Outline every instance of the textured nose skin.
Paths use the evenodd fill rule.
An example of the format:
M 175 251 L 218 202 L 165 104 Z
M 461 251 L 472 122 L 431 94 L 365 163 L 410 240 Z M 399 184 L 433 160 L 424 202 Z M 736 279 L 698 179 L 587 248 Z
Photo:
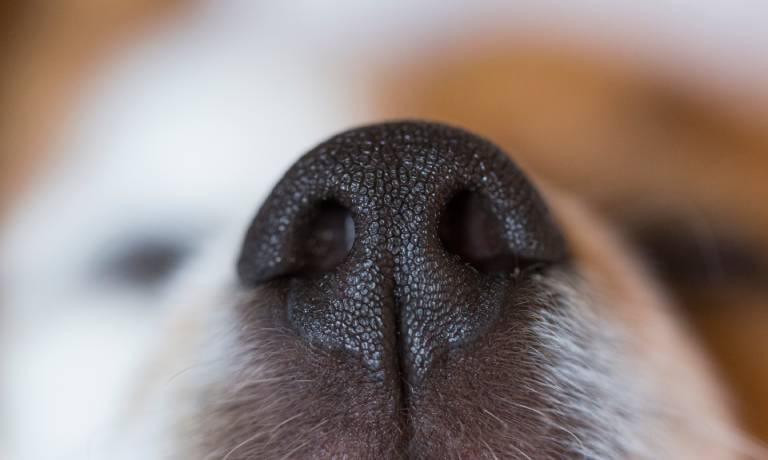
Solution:
M 470 342 L 489 328 L 503 308 L 508 308 L 518 269 L 561 260 L 565 254 L 563 240 L 538 193 L 509 159 L 494 145 L 462 130 L 433 123 L 400 122 L 367 126 L 337 135 L 306 154 L 283 177 L 259 211 L 247 233 L 238 267 L 241 280 L 248 288 L 276 282 L 285 287 L 285 318 L 303 339 L 316 346 L 344 352 L 356 358 L 372 372 L 386 376 L 391 368 L 410 385 L 418 384 L 437 357 Z M 481 228 L 479 242 L 494 260 L 505 261 L 486 271 L 447 246 L 440 229 L 446 226 L 468 227 L 462 219 L 474 216 L 473 204 L 446 223 L 444 218 L 451 202 L 467 192 L 481 197 L 498 231 L 485 237 Z M 343 232 L 349 226 L 329 224 L 335 217 L 318 218 L 330 207 L 348 213 L 354 226 L 354 237 L 339 255 L 323 254 L 321 241 L 336 241 L 333 236 L 317 239 L 316 231 Z M 459 231 L 453 240 L 471 237 Z

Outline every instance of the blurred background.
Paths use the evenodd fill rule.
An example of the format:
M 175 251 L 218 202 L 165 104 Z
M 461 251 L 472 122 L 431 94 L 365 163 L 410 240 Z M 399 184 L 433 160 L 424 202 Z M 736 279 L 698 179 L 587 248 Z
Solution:
M 711 353 L 747 431 L 768 442 L 768 155 L 768 4 L 762 0 L 626 0 L 438 2 L 431 0 L 380 2 L 282 2 L 231 0 L 31 0 L 0 4 L 0 254 L 0 366 L 0 448 L 7 458 L 42 458 L 54 448 L 75 453 L 111 415 L 105 407 L 125 396 L 120 380 L 137 366 L 163 313 L 175 274 L 222 235 L 241 229 L 280 174 L 299 154 L 334 132 L 375 119 L 416 117 L 452 122 L 487 136 L 509 151 L 527 170 L 588 202 L 627 237 L 670 291 L 690 327 Z M 35 451 L 27 445 L 43 431 L 51 442 Z

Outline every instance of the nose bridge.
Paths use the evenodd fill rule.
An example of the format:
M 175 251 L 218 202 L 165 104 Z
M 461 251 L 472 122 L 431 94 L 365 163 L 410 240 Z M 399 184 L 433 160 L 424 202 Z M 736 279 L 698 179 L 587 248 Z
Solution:
M 437 232 L 437 227 L 440 211 L 449 198 L 458 178 L 452 159 L 447 155 L 438 163 L 439 158 L 432 149 L 402 152 L 397 160 L 381 166 L 389 171 L 399 186 L 378 197 L 383 205 L 380 209 L 387 225 L 382 228 L 381 240 L 386 242 L 386 258 L 391 262 L 386 265 L 392 280 L 391 291 L 385 294 L 392 296 L 391 320 L 396 333 L 388 338 L 395 341 L 391 347 L 397 354 L 395 361 L 403 378 L 412 387 L 427 370 L 435 347 L 451 339 L 456 340 L 454 327 L 460 325 L 446 316 L 445 312 L 456 311 L 456 306 L 446 291 L 445 276 L 455 269 L 441 245 Z
M 549 260 L 562 254 L 562 245 L 537 194 L 506 156 L 493 145 L 463 131 L 441 125 L 420 123 L 392 123 L 356 129 L 330 139 L 300 159 L 278 184 L 257 215 L 246 236 L 238 267 L 240 277 L 247 286 L 280 285 L 283 291 L 285 317 L 303 339 L 327 349 L 342 350 L 356 356 L 378 375 L 399 375 L 413 385 L 417 385 L 437 355 L 474 339 L 492 324 L 504 304 L 510 285 L 508 277 L 484 274 L 445 249 L 437 230 L 446 205 L 458 191 L 473 191 L 486 196 L 503 229 L 502 241 L 508 251 L 522 258 Z M 334 200 L 350 211 L 356 232 L 353 245 L 344 259 L 332 269 L 318 272 L 302 270 L 302 255 L 295 248 L 305 245 L 312 207 L 322 200 Z
M 386 266 L 392 279 L 391 290 L 387 294 L 392 296 L 392 321 L 396 331 L 394 349 L 398 352 L 397 361 L 403 378 L 411 385 L 416 384 L 427 370 L 435 350 L 461 342 L 463 337 L 471 333 L 477 316 L 467 322 L 465 305 L 477 303 L 471 301 L 468 285 L 474 287 L 475 282 L 461 283 L 459 277 L 468 280 L 477 277 L 445 251 L 440 241 L 437 230 L 440 213 L 456 189 L 468 186 L 463 179 L 453 151 L 449 149 L 441 153 L 432 144 L 424 149 L 409 149 L 380 167 L 389 171 L 400 186 L 377 197 L 383 204 L 380 208 L 387 226 L 381 227 L 380 241 L 386 241 L 386 257 L 390 262 Z
M 363 345 L 365 361 L 374 368 L 396 367 L 402 378 L 413 383 L 427 370 L 432 350 L 443 342 L 459 342 L 459 331 L 469 330 L 457 317 L 451 318 L 445 313 L 459 310 L 448 294 L 445 276 L 461 268 L 443 250 L 436 230 L 441 210 L 456 187 L 462 186 L 454 152 L 448 149 L 441 151 L 434 145 L 421 146 L 407 145 L 400 149 L 392 149 L 387 145 L 365 156 L 364 163 L 353 163 L 364 168 L 359 172 L 338 169 L 340 180 L 332 177 L 344 202 L 349 203 L 356 222 L 359 237 L 342 272 L 350 274 L 345 285 L 350 287 L 348 294 L 358 305 L 345 309 L 357 312 L 358 317 L 372 311 L 370 322 L 377 325 L 376 331 L 365 336 L 375 338 L 374 342 Z M 434 321 L 441 315 L 443 324 Z M 367 304 L 374 307 L 356 308 Z

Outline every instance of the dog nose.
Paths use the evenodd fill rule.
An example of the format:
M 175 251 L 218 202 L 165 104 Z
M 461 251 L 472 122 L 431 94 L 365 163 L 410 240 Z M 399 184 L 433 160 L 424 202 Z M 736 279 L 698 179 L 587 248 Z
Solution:
M 412 386 L 417 384 L 442 355 L 471 344 L 489 330 L 504 309 L 515 307 L 509 303 L 521 275 L 565 258 L 564 240 L 537 191 L 505 154 L 489 142 L 460 129 L 434 123 L 400 122 L 368 126 L 342 133 L 319 145 L 294 164 L 270 194 L 248 229 L 238 264 L 239 278 L 245 287 L 271 286 L 280 294 L 273 297 L 279 311 L 299 337 L 313 346 L 345 355 L 375 373 L 397 375 Z

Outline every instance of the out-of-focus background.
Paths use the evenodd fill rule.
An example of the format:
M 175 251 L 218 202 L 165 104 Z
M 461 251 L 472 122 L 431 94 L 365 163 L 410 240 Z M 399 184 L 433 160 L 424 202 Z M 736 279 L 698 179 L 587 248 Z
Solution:
M 381 118 L 422 117 L 455 123 L 483 134 L 507 149 L 527 170 L 588 202 L 626 235 L 672 293 L 690 327 L 704 342 L 729 389 L 747 431 L 768 442 L 768 124 L 768 4 L 761 0 L 550 1 L 404 2 L 249 2 L 241 0 L 35 0 L 3 2 L 0 10 L 0 226 L 3 236 L 0 271 L 3 378 L 0 382 L 0 446 L 13 458 L 48 458 L 16 445 L 47 428 L 51 444 L 73 452 L 108 415 L 98 411 L 121 392 L 98 393 L 97 388 L 115 386 L 140 354 L 135 345 L 151 335 L 173 274 L 217 236 L 244 222 L 285 167 L 303 151 L 337 130 Z M 24 395 L 45 393 L 30 406 Z

